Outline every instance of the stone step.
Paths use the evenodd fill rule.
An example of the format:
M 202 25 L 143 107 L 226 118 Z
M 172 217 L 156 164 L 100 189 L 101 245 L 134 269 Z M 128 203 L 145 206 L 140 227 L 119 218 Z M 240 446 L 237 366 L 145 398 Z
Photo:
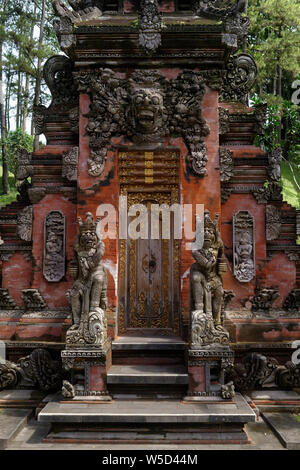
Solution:
M 107 374 L 107 384 L 129 385 L 148 385 L 152 384 L 161 385 L 184 385 L 188 384 L 188 375 L 184 366 L 177 366 L 161 365 L 157 366 L 153 365 L 126 365 L 128 366 L 113 365 L 109 370 Z
M 0 408 L 0 450 L 5 449 L 10 442 L 24 427 L 27 423 L 29 418 L 32 414 L 32 410 L 16 408 L 5 408 L 7 409 Z
M 135 400 L 127 401 L 117 400 L 105 404 L 55 401 L 47 404 L 39 414 L 38 421 L 52 424 L 50 433 L 44 441 L 49 442 L 110 442 L 116 441 L 127 442 L 149 442 L 158 443 L 163 441 L 187 443 L 198 442 L 241 443 L 249 442 L 243 428 L 246 423 L 255 421 L 255 414 L 242 396 L 238 393 L 231 403 L 184 403 L 179 400 L 155 400 L 143 401 Z

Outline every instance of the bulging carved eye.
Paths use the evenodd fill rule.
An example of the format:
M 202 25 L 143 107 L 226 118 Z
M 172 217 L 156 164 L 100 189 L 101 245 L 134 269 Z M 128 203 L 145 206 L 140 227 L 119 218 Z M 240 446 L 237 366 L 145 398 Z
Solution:
M 160 104 L 159 103 L 159 98 L 157 96 L 153 96 L 152 99 L 152 103 L 156 105 Z
M 141 95 L 137 95 L 135 100 L 137 104 L 141 104 L 143 100 L 143 96 Z

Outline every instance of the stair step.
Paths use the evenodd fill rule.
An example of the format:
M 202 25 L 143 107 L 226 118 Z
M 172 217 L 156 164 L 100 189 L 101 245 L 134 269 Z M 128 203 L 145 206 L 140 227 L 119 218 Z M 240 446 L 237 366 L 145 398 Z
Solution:
M 184 351 L 186 343 L 180 338 L 174 337 L 139 337 L 135 337 L 126 336 L 122 337 L 119 337 L 112 342 L 112 351 L 133 350 L 162 351 L 168 351 L 172 350 L 177 351 Z
M 176 365 L 177 366 L 158 365 L 160 366 L 148 365 L 129 365 L 125 366 L 113 365 L 109 370 L 107 374 L 107 384 L 117 384 L 121 385 L 126 384 L 140 384 L 144 385 L 148 384 L 171 385 L 183 385 L 188 384 L 188 376 L 185 367 Z

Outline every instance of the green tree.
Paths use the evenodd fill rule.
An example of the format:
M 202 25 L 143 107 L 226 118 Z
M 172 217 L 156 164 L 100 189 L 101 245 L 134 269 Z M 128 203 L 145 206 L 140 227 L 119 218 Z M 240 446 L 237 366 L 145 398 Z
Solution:
M 29 152 L 33 152 L 33 142 L 34 138 L 30 135 L 25 132 L 20 128 L 18 128 L 14 131 L 8 131 L 6 137 L 5 143 L 6 151 L 6 156 L 8 164 L 9 171 L 16 177 L 18 161 L 18 151 L 21 149 L 25 149 Z

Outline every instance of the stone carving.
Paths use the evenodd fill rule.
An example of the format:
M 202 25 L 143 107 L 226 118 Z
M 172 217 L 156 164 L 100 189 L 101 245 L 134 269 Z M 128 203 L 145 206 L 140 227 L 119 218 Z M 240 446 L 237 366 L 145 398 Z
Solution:
M 20 388 L 25 387 L 37 388 L 43 391 L 56 391 L 61 387 L 62 377 L 62 372 L 61 363 L 52 359 L 50 353 L 43 349 L 36 349 L 29 355 L 19 359 L 17 364 L 7 361 L 3 364 L 0 363 L 0 390 L 7 388 L 12 388 L 16 387 Z
M 27 206 L 17 214 L 17 233 L 19 237 L 23 240 L 28 242 L 32 240 L 32 234 L 33 212 L 33 206 Z
M 77 88 L 72 75 L 73 65 L 72 61 L 68 57 L 60 55 L 55 55 L 48 59 L 44 66 L 43 72 L 44 78 L 51 92 L 52 97 L 52 101 L 50 106 L 65 105 L 76 102 L 78 98 Z
M 75 107 L 70 109 L 69 113 L 70 127 L 71 131 L 75 134 L 78 134 L 79 132 L 79 118 L 80 120 L 79 111 L 79 107 L 77 106 Z
M 275 206 L 271 205 L 267 205 L 266 208 L 266 240 L 269 241 L 277 239 L 279 237 L 281 229 L 281 215 L 280 210 L 278 210 Z
M 28 289 L 26 289 L 22 290 L 22 297 L 24 302 L 25 308 L 25 310 L 38 310 L 43 309 L 47 307 L 47 305 L 43 298 L 38 289 L 32 288 Z
M 229 342 L 229 333 L 223 328 L 221 316 L 222 315 L 223 299 L 222 273 L 226 272 L 226 265 L 224 257 L 224 248 L 218 228 L 218 215 L 213 223 L 207 210 L 204 215 L 204 243 L 202 249 L 192 251 L 193 256 L 197 262 L 192 265 L 190 272 L 191 286 L 191 349 L 200 349 L 207 346 L 213 347 L 217 345 L 227 345 Z
M 234 173 L 233 152 L 223 147 L 220 147 L 219 151 L 220 165 L 220 176 L 221 182 L 227 182 L 230 180 Z
M 267 104 L 259 104 L 261 105 L 256 105 L 254 109 L 255 127 L 254 129 L 256 134 L 259 135 L 263 135 L 265 130 L 266 122 L 267 118 L 266 113 L 267 115 Z
M 71 20 L 75 23 L 85 20 L 89 20 L 98 18 L 102 16 L 103 0 L 67 0 L 72 8 L 72 10 L 69 9 L 62 0 L 52 0 L 52 5 L 55 13 L 58 17 L 63 18 L 67 18 Z
M 253 195 L 259 204 L 267 204 L 269 200 L 270 201 L 282 201 L 282 188 L 279 183 L 275 182 L 272 182 L 265 186 L 252 191 Z
M 53 21 L 53 26 L 60 45 L 61 49 L 67 53 L 69 48 L 70 48 L 76 44 L 76 37 L 74 33 L 73 35 L 74 29 L 72 19 L 67 16 L 65 16 Z
M 247 211 L 238 211 L 233 217 L 233 257 L 234 275 L 239 282 L 248 282 L 252 280 L 255 274 L 254 232 L 254 220 L 252 215 Z
M 77 278 L 68 294 L 72 309 L 73 319 L 73 324 L 67 333 L 66 342 L 67 348 L 88 346 L 102 348 L 107 340 L 107 322 L 105 313 L 107 306 L 106 290 L 107 288 L 107 276 L 106 271 L 101 261 L 105 249 L 104 244 L 101 240 L 95 223 L 91 213 L 86 213 L 86 217 L 84 223 L 78 217 L 79 233 L 75 243 L 74 250 L 78 265 L 78 271 Z
M 43 270 L 43 274 L 46 280 L 50 282 L 57 282 L 61 280 L 65 274 L 65 216 L 59 211 L 51 211 L 46 216 L 44 222 L 44 249 Z
M 14 309 L 16 308 L 16 304 L 12 297 L 10 296 L 8 288 L 0 288 L 0 309 L 6 309 L 4 310 L 10 309 Z
M 232 192 L 232 188 L 225 186 L 222 185 L 221 188 L 221 203 L 224 205 L 230 196 Z
M 33 120 L 33 125 L 35 132 L 36 135 L 40 135 L 44 133 L 45 131 L 45 120 L 47 108 L 44 105 L 40 104 L 38 105 L 34 105 L 33 108 L 33 112 L 32 116 Z
M 230 112 L 226 109 L 222 107 L 219 107 L 219 134 L 222 135 L 223 135 L 229 132 L 230 130 Z
M 281 147 L 278 147 L 268 154 L 268 163 L 269 161 L 268 174 L 270 179 L 275 182 L 279 182 L 281 178 L 281 169 L 282 155 L 282 151 Z
M 245 12 L 246 8 L 246 0 L 232 0 L 224 2 L 224 0 L 195 0 L 193 4 L 194 15 L 206 17 L 214 19 L 224 19 L 228 17 L 237 15 Z
M 298 261 L 299 259 L 299 253 L 295 251 L 291 250 L 285 250 L 284 252 L 286 256 L 287 256 L 290 261 Z
M 267 312 L 271 309 L 274 302 L 280 295 L 277 288 L 264 288 L 260 289 L 256 288 L 255 291 L 255 295 L 249 299 L 252 303 L 252 311 L 255 312 L 260 312 L 262 311 Z
M 232 381 L 222 386 L 221 387 L 221 395 L 223 399 L 232 399 L 235 395 L 235 388 L 233 383 Z
M 185 71 L 174 80 L 169 83 L 169 98 L 170 102 L 169 117 L 169 129 L 171 134 L 182 135 L 189 149 L 189 159 L 192 169 L 197 176 L 202 176 L 206 174 L 206 164 L 207 160 L 206 151 L 206 147 L 203 138 L 209 134 L 209 129 L 205 121 L 202 116 L 201 109 L 201 105 L 205 90 L 204 81 L 200 74 L 192 71 Z
M 249 92 L 255 82 L 257 74 L 257 67 L 253 58 L 247 54 L 240 54 L 240 55 L 231 57 L 227 64 L 224 82 L 220 94 L 220 100 L 225 102 L 238 101 L 248 106 L 248 98 Z
M 250 26 L 250 20 L 247 16 L 243 16 L 238 12 L 235 16 L 231 16 L 227 17 L 224 21 L 224 29 L 225 33 L 230 34 L 235 34 L 237 37 L 237 45 L 240 49 L 246 42 L 247 37 Z
M 298 311 L 298 310 L 300 307 L 300 289 L 295 289 L 297 288 L 291 290 L 291 291 L 286 298 L 283 304 L 283 309 L 288 311 L 291 312 Z
M 300 364 L 295 365 L 292 361 L 288 361 L 284 366 L 279 366 L 276 372 L 275 382 L 277 386 L 281 389 L 291 389 L 300 387 Z
M 74 386 L 68 381 L 64 379 L 62 389 L 62 393 L 63 397 L 68 398 L 74 398 L 76 394 Z
M 269 358 L 258 353 L 250 353 L 243 358 L 242 362 L 235 365 L 230 369 L 227 370 L 227 374 L 226 376 L 227 380 L 231 380 L 234 384 L 235 390 L 241 393 L 245 393 L 255 389 L 274 385 L 276 373 L 278 366 L 277 360 L 273 358 Z
M 161 15 L 158 9 L 158 0 L 141 0 L 140 4 L 139 15 L 139 42 L 140 46 L 144 49 L 146 53 L 150 55 L 154 53 L 161 44 Z
M 135 72 L 128 80 L 120 79 L 115 72 L 109 69 L 102 69 L 96 74 L 78 73 L 74 74 L 80 92 L 90 92 L 92 99 L 88 116 L 89 120 L 86 128 L 92 153 L 89 162 L 89 171 L 92 176 L 98 176 L 102 172 L 107 150 L 112 136 L 125 134 L 138 144 L 163 140 L 167 135 L 182 136 L 189 150 L 189 164 L 196 175 L 203 176 L 206 172 L 205 168 L 207 159 L 204 139 L 209 133 L 209 129 L 202 116 L 201 105 L 205 90 L 204 78 L 197 72 L 185 71 L 176 78 L 168 81 L 157 71 L 148 70 Z
M 29 153 L 26 149 L 23 148 L 18 150 L 18 163 L 16 176 L 17 180 L 21 182 L 25 180 L 29 177 L 33 176 L 32 154 L 33 153 Z
M 62 159 L 62 176 L 66 178 L 70 181 L 77 181 L 77 177 L 78 157 L 78 151 L 79 151 L 78 147 L 73 147 L 71 150 L 63 152 Z

